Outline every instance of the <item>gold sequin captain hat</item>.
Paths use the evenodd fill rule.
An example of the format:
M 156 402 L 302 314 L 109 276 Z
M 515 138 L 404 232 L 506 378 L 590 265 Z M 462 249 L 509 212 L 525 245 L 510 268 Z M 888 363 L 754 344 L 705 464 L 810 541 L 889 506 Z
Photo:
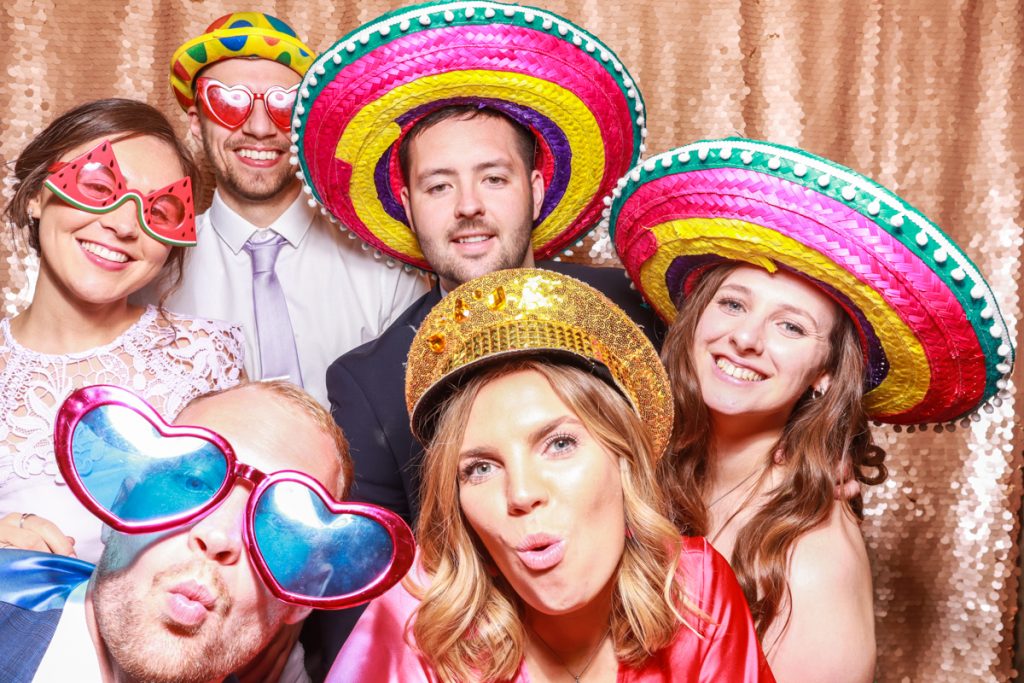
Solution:
M 607 297 L 586 284 L 559 273 L 535 269 L 514 269 L 494 272 L 461 285 L 446 296 L 425 318 L 410 347 L 406 375 L 406 400 L 413 434 L 423 443 L 429 443 L 435 427 L 437 407 L 463 381 L 469 371 L 506 358 L 535 356 L 606 371 L 613 385 L 621 392 L 646 426 L 657 458 L 665 452 L 670 438 L 673 416 L 673 405 L 668 377 L 653 346 L 633 321 Z

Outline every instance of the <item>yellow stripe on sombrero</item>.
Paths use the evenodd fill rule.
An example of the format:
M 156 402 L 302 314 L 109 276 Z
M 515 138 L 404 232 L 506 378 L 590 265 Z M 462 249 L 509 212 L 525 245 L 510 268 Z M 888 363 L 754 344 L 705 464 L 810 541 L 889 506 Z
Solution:
M 675 309 L 665 281 L 665 274 L 676 257 L 712 254 L 773 270 L 776 262 L 832 286 L 846 295 L 865 316 L 873 328 L 889 361 L 890 370 L 883 382 L 865 396 L 865 407 L 872 414 L 899 414 L 919 404 L 929 388 L 930 373 L 915 374 L 915 368 L 929 368 L 924 349 L 913 332 L 874 288 L 862 282 L 854 275 L 819 252 L 775 231 L 756 224 L 730 219 L 693 218 L 666 222 L 650 229 L 659 246 L 655 254 L 642 265 L 640 275 L 643 289 L 660 313 L 674 315 Z M 675 243 L 671 248 L 664 248 L 668 243 Z
M 480 71 L 451 72 L 424 77 L 391 90 L 359 111 L 348 124 L 337 145 L 335 157 L 352 165 L 350 196 L 356 215 L 389 247 L 418 259 L 423 259 L 416 238 L 409 228 L 386 213 L 378 199 L 374 175 L 378 161 L 399 136 L 400 128 L 395 121 L 408 111 L 432 102 L 458 98 L 491 99 L 513 102 L 532 109 L 552 120 L 566 136 L 571 150 L 572 165 L 569 183 L 560 202 L 533 232 L 532 241 L 535 246 L 543 244 L 563 232 L 598 192 L 605 165 L 604 141 L 599 125 L 588 107 L 573 93 L 551 82 L 515 72 Z

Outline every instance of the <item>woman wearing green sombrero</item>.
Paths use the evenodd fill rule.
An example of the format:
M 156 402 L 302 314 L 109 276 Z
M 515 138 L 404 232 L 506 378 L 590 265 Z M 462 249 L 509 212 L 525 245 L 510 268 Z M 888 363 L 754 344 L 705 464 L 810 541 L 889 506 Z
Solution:
M 885 479 L 884 452 L 872 443 L 868 420 L 904 425 L 962 422 L 1001 388 L 1014 360 L 1009 335 L 990 288 L 967 257 L 937 226 L 894 194 L 851 170 L 797 149 L 744 139 L 703 141 L 651 158 L 620 181 L 607 216 L 619 256 L 639 290 L 671 326 L 661 354 L 671 379 L 677 409 L 671 456 L 664 459 L 665 478 L 685 532 L 706 535 L 731 563 L 746 594 L 768 659 L 779 681 L 871 681 L 875 654 L 870 566 L 858 526 L 861 499 L 837 500 L 834 487 L 847 479 L 874 485 Z

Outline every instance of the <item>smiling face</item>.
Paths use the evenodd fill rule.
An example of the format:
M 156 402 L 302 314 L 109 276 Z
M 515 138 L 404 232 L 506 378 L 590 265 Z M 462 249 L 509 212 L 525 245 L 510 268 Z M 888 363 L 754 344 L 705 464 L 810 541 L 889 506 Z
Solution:
M 251 487 L 246 483 L 238 484 L 221 505 L 192 526 L 166 533 L 141 535 L 111 534 L 96 572 L 93 604 L 99 631 L 115 663 L 139 681 L 204 681 L 225 676 L 253 659 L 284 625 L 303 619 L 310 610 L 280 603 L 263 584 L 249 560 L 243 537 L 244 511 Z M 239 460 L 267 473 L 284 469 L 305 471 L 333 491 L 339 468 L 334 441 L 308 417 L 257 384 L 194 402 L 180 414 L 177 423 L 207 427 L 230 441 Z
M 39 236 L 41 263 L 39 279 L 40 291 L 57 291 L 66 299 L 80 305 L 100 305 L 121 301 L 142 288 L 158 276 L 171 251 L 170 247 L 148 236 L 138 223 L 138 203 L 130 200 L 109 213 L 94 214 L 75 209 L 44 188 L 29 204 L 30 215 L 39 220 Z M 138 136 L 114 142 L 112 148 L 128 187 L 146 194 L 183 178 L 184 172 L 175 150 L 167 143 L 151 136 Z M 96 139 L 82 144 L 60 157 L 59 161 L 68 161 L 96 147 L 102 140 Z
M 480 388 L 471 409 L 459 455 L 459 499 L 464 516 L 509 584 L 530 610 L 549 615 L 568 615 L 590 606 L 597 600 L 607 600 L 625 545 L 625 517 L 619 460 L 605 449 L 557 395 L 546 378 L 535 370 L 524 370 L 496 378 Z
M 732 271 L 724 280 L 701 315 L 694 333 L 692 359 L 704 402 L 715 419 L 737 417 L 776 427 L 784 426 L 798 399 L 811 389 L 826 390 L 830 379 L 823 368 L 829 353 L 829 337 L 838 312 L 835 303 L 816 287 L 796 276 L 781 270 L 773 273 L 751 266 L 741 266 Z
M 532 266 L 531 232 L 543 199 L 543 181 L 539 172 L 527 166 L 518 148 L 514 128 L 499 116 L 478 115 L 471 118 L 457 117 L 444 120 L 419 133 L 410 143 L 408 183 L 401 193 L 402 201 L 425 258 L 441 279 L 442 286 L 449 291 L 466 281 L 500 269 Z
M 218 190 L 238 202 L 259 202 L 279 200 L 285 194 L 296 195 L 300 188 L 290 161 L 290 132 L 279 129 L 270 118 L 262 101 L 256 101 L 249 117 L 241 126 L 233 130 L 220 125 L 200 110 L 198 102 L 188 110 L 192 134 L 203 142 L 204 152 L 214 167 Z M 272 86 L 291 87 L 299 82 L 300 76 L 287 66 L 267 59 L 247 59 L 235 58 L 217 62 L 202 71 L 202 76 L 216 80 L 229 87 L 242 84 L 255 93 L 263 93 Z

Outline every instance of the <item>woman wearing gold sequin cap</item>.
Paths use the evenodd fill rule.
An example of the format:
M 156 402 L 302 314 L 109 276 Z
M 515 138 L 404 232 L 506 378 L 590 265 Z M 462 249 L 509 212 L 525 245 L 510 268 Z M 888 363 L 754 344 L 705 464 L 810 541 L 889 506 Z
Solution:
M 542 270 L 520 269 L 492 273 L 456 288 L 425 319 L 410 350 L 405 391 L 414 432 L 427 448 L 418 536 L 421 545 L 419 568 L 401 585 L 370 606 L 341 652 L 329 679 L 337 681 L 685 681 L 774 681 L 761 654 L 743 596 L 726 562 L 701 538 L 681 538 L 669 520 L 654 471 L 671 433 L 672 403 L 668 379 L 651 344 L 625 314 L 595 290 L 566 276 Z
M 900 198 L 858 173 L 798 149 L 748 139 L 702 141 L 649 159 L 621 181 L 607 215 L 620 258 L 638 288 L 671 327 L 662 352 L 672 382 L 677 419 L 663 478 L 672 496 L 676 521 L 688 532 L 704 534 L 730 561 L 746 594 L 770 663 L 779 681 L 871 682 L 876 649 L 870 567 L 858 524 L 861 498 L 837 499 L 836 488 L 847 479 L 873 485 L 885 479 L 884 452 L 873 444 L 868 419 L 910 425 L 961 421 L 1001 388 L 1014 359 L 1008 333 L 991 291 L 968 257 L 935 225 Z

